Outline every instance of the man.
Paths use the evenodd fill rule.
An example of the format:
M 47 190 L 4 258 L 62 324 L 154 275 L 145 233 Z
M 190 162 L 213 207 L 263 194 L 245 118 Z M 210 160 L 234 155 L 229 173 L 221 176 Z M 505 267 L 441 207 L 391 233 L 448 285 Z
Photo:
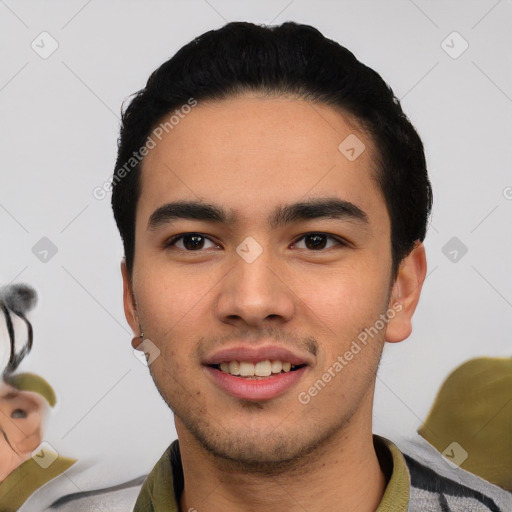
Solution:
M 113 186 L 112 206 L 126 254 L 122 264 L 125 315 L 136 337 L 131 344 L 146 353 L 150 372 L 160 393 L 174 413 L 177 437 L 147 478 L 135 506 L 135 511 L 258 511 L 263 510 L 310 511 L 505 510 L 510 496 L 474 477 L 470 487 L 460 471 L 451 479 L 402 454 L 392 442 L 372 434 L 372 408 L 377 368 L 385 341 L 398 342 L 408 338 L 426 272 L 424 240 L 432 198 L 421 141 L 392 92 L 377 73 L 357 61 L 351 53 L 308 26 L 286 23 L 278 27 L 262 27 L 247 23 L 232 23 L 195 39 L 155 71 L 124 112 Z

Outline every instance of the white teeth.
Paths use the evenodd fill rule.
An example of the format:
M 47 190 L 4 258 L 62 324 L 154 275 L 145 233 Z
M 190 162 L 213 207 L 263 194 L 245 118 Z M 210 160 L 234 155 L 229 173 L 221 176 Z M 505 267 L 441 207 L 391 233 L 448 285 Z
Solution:
M 294 366 L 289 362 L 285 362 L 278 360 L 265 360 L 255 363 L 240 361 L 221 362 L 220 367 L 221 371 L 237 376 L 247 377 L 251 377 L 255 376 L 260 377 L 267 377 L 273 374 L 278 374 L 282 372 L 288 373 Z
M 232 375 L 240 375 L 240 366 L 238 362 L 239 361 L 231 361 L 229 364 L 229 370 L 224 370 L 222 371 L 226 371 Z M 222 366 L 221 364 L 221 368 L 222 370 Z
M 283 367 L 283 365 L 281 361 L 277 360 L 276 361 L 272 361 L 271 365 L 271 369 L 272 373 L 280 373 Z
M 255 369 L 254 374 L 257 376 L 270 376 L 272 372 L 270 360 L 264 360 L 266 361 L 259 362 L 255 365 Z
M 255 372 L 255 365 L 249 362 L 240 362 L 240 375 L 243 376 L 254 376 Z

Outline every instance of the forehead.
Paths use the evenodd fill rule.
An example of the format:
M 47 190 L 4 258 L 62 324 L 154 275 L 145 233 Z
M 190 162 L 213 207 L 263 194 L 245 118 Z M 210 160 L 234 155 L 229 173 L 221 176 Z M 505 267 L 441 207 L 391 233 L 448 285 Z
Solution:
M 265 97 L 246 95 L 218 101 L 200 102 L 167 131 L 145 157 L 142 168 L 141 187 L 137 218 L 148 219 L 155 207 L 175 199 L 206 200 L 224 205 L 239 222 L 266 220 L 269 212 L 277 204 L 297 202 L 306 198 L 337 197 L 355 204 L 371 215 L 385 213 L 385 204 L 374 178 L 374 150 L 372 142 L 349 117 L 326 105 L 284 97 Z

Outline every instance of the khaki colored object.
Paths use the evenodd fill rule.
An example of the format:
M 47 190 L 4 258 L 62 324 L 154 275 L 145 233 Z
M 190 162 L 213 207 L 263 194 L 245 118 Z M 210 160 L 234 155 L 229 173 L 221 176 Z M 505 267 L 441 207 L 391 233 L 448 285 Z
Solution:
M 470 360 L 453 371 L 444 382 L 438 393 L 427 419 L 417 432 L 422 436 L 449 460 L 450 458 L 462 468 L 479 476 L 507 490 L 512 491 L 512 358 L 495 358 L 483 357 Z
M 45 484 L 65 471 L 77 461 L 77 460 L 59 456 L 55 453 L 47 449 L 40 451 L 17 468 L 2 482 L 0 482 L 0 512 L 16 512 L 30 496 L 34 492 Z M 50 457 L 51 463 L 47 468 L 42 467 L 35 461 L 44 457 Z
M 26 372 L 26 373 L 15 374 L 5 377 L 5 382 L 11 386 L 22 391 L 28 391 L 37 393 L 44 397 L 51 407 L 54 407 L 56 403 L 56 396 L 54 391 L 50 384 L 43 378 L 35 374 Z

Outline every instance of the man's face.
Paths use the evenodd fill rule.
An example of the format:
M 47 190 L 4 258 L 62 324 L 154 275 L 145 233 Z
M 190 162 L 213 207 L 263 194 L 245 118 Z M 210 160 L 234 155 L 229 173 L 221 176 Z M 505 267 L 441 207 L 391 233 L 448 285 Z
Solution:
M 125 309 L 134 333 L 139 333 L 139 321 L 145 336 L 161 351 L 149 367 L 157 387 L 175 414 L 179 438 L 191 435 L 213 454 L 241 462 L 247 466 L 292 460 L 351 428 L 371 431 L 371 412 L 375 375 L 387 327 L 375 330 L 349 361 L 344 356 L 360 333 L 373 326 L 391 308 L 392 264 L 389 215 L 372 173 L 372 142 L 348 124 L 340 113 L 327 106 L 294 99 L 245 97 L 197 104 L 147 155 L 143 165 L 141 194 L 137 208 L 135 258 L 131 289 L 125 266 Z M 228 223 L 160 216 L 150 229 L 147 224 L 155 210 L 175 201 L 195 201 L 217 206 L 233 216 Z M 280 216 L 281 222 L 268 223 L 278 207 L 331 198 L 353 204 L 337 217 Z M 217 365 L 222 361 L 267 361 L 296 362 L 297 370 L 258 378 L 226 375 Z M 352 162 L 337 147 L 352 133 L 364 143 L 367 149 Z M 309 394 L 308 390 L 328 371 L 332 378 Z M 165 247 L 173 236 L 188 233 L 201 234 L 182 238 Z M 136 313 L 128 290 L 134 294 L 137 304 Z M 268 373 L 268 362 L 258 368 Z M 249 373 L 253 366 L 243 365 Z

